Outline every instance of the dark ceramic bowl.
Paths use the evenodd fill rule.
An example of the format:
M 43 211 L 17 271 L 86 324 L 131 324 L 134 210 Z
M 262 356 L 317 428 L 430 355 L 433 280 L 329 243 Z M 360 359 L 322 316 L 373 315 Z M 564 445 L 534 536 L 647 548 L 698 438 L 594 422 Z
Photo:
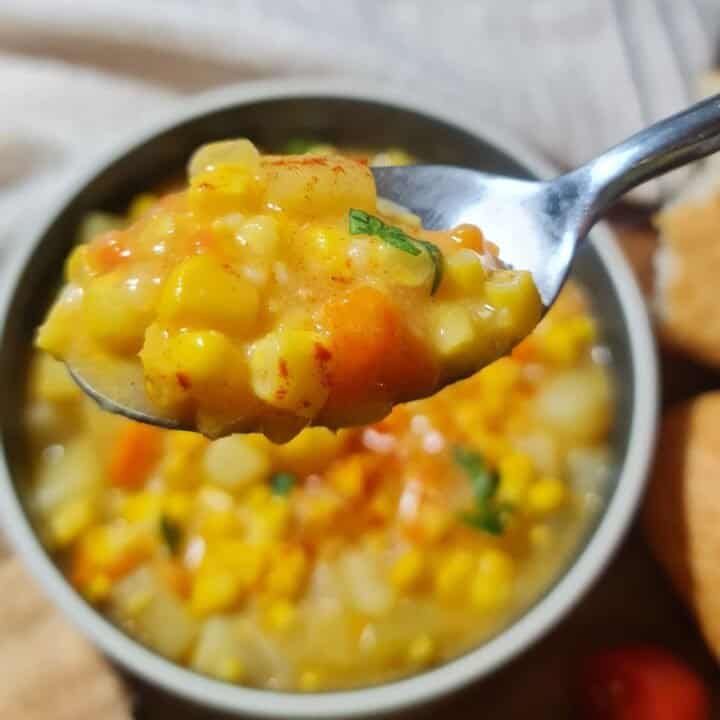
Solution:
M 630 523 L 643 489 L 654 442 L 657 408 L 656 357 L 642 298 L 631 274 L 608 229 L 599 224 L 577 259 L 572 275 L 587 289 L 606 344 L 611 352 L 617 392 L 616 420 L 611 440 L 615 463 L 604 508 L 568 567 L 542 597 L 495 637 L 461 657 L 409 678 L 353 691 L 301 694 L 249 689 L 210 679 L 167 660 L 136 642 L 89 606 L 66 581 L 35 535 L 16 491 L 28 472 L 26 444 L 21 422 L 33 332 L 53 298 L 80 219 L 90 210 L 122 210 L 134 194 L 180 174 L 193 150 L 206 141 L 245 135 L 263 147 L 278 147 L 291 137 L 315 137 L 345 146 L 400 146 L 431 163 L 457 164 L 517 177 L 547 176 L 548 168 L 520 145 L 485 127 L 478 119 L 451 112 L 441 100 L 418 99 L 408 91 L 382 89 L 357 79 L 334 81 L 290 81 L 250 84 L 221 90 L 190 101 L 163 122 L 123 142 L 110 153 L 92 159 L 74 181 L 63 188 L 52 209 L 29 228 L 19 249 L 12 256 L 0 294 L 2 400 L 0 418 L 3 455 L 0 465 L 0 511 L 10 538 L 53 600 L 112 658 L 151 682 L 189 700 L 235 714 L 279 718 L 340 718 L 408 710 L 492 672 L 531 644 L 563 618 L 602 571 Z

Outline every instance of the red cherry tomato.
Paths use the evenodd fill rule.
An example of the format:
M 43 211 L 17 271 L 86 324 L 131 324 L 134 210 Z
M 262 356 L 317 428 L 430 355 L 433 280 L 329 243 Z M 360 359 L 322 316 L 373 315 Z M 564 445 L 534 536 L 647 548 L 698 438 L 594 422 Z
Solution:
M 577 720 L 710 720 L 710 704 L 708 692 L 697 674 L 685 664 L 663 649 L 647 645 L 631 645 L 601 651 L 588 658 L 581 670 L 578 687 L 577 702 Z

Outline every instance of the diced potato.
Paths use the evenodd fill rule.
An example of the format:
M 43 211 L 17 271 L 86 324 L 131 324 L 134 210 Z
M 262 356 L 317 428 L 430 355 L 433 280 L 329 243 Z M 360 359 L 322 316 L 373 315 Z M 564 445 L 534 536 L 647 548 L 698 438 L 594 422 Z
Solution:
M 229 617 L 212 617 L 203 623 L 201 631 L 190 660 L 190 666 L 199 672 L 223 680 L 233 682 L 241 682 L 246 671 L 241 649 L 234 635 L 234 629 L 236 621 Z
M 387 612 L 391 606 L 394 598 L 394 594 L 389 584 L 383 577 L 376 558 L 368 552 L 360 550 L 353 550 L 345 553 L 339 560 L 338 567 L 350 604 L 358 611 L 371 615 L 381 615 Z
M 592 443 L 598 441 L 607 432 L 611 415 L 611 403 L 607 374 L 600 368 L 587 368 L 567 371 L 559 374 L 547 382 L 535 400 L 535 411 L 539 420 L 555 431 L 560 432 L 572 438 L 579 443 Z
M 86 440 L 77 440 L 62 447 L 58 446 L 59 452 L 46 454 L 37 468 L 37 473 L 30 497 L 31 504 L 34 510 L 45 516 L 53 512 L 65 503 L 79 497 L 91 497 L 101 489 L 102 473 L 100 465 L 91 443 Z
M 150 567 L 142 567 L 122 580 L 114 586 L 110 596 L 110 613 L 122 624 L 133 628 L 133 633 L 142 641 L 161 654 L 173 660 L 179 659 L 188 650 L 196 635 L 198 628 L 196 622 L 178 599 L 165 589 Z
M 252 347 L 250 357 L 251 384 L 256 395 L 271 406 L 292 411 L 297 415 L 304 417 L 313 417 L 328 397 L 328 390 L 323 366 L 319 359 L 318 348 L 322 348 L 321 337 L 314 332 L 288 329 L 280 329 L 265 336 Z
M 233 629 L 233 637 L 237 644 L 246 671 L 245 676 L 247 682 L 253 685 L 261 687 L 274 687 L 282 689 L 289 689 L 291 679 L 291 664 L 279 643 L 248 619 L 242 618 L 235 622 Z
M 211 481 L 231 490 L 235 490 L 250 484 L 263 480 L 270 473 L 270 465 L 269 448 L 260 436 L 231 435 L 217 440 L 210 444 L 205 451 L 204 458 L 204 466 L 206 474 Z
M 347 208 L 352 207 L 372 212 L 375 208 L 376 196 L 374 182 L 368 167 L 352 160 L 337 156 L 330 157 L 310 155 L 293 157 L 266 157 L 261 161 L 267 177 L 266 202 L 290 213 L 299 213 L 306 216 L 317 216 L 347 213 Z
M 255 328 L 259 309 L 259 298 L 257 289 L 249 282 L 222 265 L 218 260 L 208 255 L 198 255 L 185 260 L 176 267 L 165 282 L 158 306 L 158 319 L 177 328 L 208 329 L 231 333 L 236 336 L 246 336 Z

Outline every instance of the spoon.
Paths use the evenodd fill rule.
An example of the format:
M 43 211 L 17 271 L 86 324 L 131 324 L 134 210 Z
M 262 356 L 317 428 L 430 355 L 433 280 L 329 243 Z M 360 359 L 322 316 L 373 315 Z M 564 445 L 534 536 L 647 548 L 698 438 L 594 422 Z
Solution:
M 578 246 L 605 211 L 625 193 L 640 184 L 676 168 L 704 157 L 720 149 L 720 95 L 715 95 L 645 129 L 574 170 L 547 181 L 533 181 L 497 176 L 467 168 L 438 165 L 425 165 L 372 168 L 379 196 L 399 204 L 417 214 L 427 229 L 447 229 L 462 223 L 473 223 L 481 228 L 484 235 L 499 247 L 501 259 L 511 266 L 531 272 L 546 311 L 551 306 L 565 282 Z M 105 409 L 139 421 L 174 429 L 181 428 L 175 421 L 159 417 L 146 408 L 131 407 L 105 395 L 75 367 L 69 370 L 81 388 Z

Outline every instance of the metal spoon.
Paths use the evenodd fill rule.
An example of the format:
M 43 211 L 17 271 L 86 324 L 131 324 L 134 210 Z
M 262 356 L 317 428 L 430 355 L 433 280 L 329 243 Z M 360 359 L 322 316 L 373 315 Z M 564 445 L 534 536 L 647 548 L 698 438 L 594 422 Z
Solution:
M 461 223 L 475 223 L 492 242 L 499 246 L 501 259 L 512 266 L 531 271 L 546 310 L 550 307 L 565 282 L 578 246 L 601 215 L 624 194 L 641 183 L 720 150 L 720 95 L 715 95 L 643 130 L 577 169 L 547 181 L 529 181 L 497 176 L 461 167 L 430 165 L 372 168 L 378 195 L 408 208 L 420 217 L 425 228 L 446 229 Z M 77 369 L 69 368 L 76 382 L 105 409 L 144 422 L 177 429 L 179 424 L 147 411 L 122 404 L 100 392 Z

